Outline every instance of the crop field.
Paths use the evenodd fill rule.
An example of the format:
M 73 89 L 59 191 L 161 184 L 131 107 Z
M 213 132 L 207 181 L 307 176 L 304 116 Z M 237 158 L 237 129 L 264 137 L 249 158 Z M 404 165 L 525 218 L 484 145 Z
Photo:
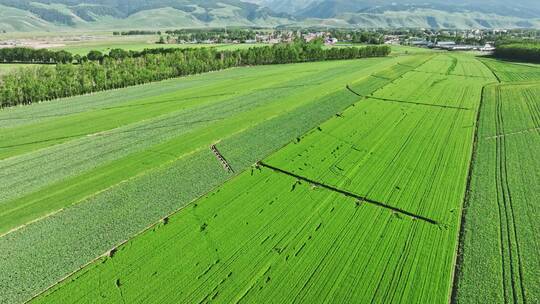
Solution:
M 458 52 L 437 52 L 401 46 L 393 57 L 236 68 L 115 90 L 0 110 L 0 253 L 0 303 L 240 303 L 535 303 L 540 302 L 540 209 L 540 162 L 537 156 L 540 146 L 540 70 L 537 65 L 505 62 Z
M 6 253 L 0 261 L 1 302 L 9 303 L 23 301 L 46 288 L 114 246 L 187 203 L 218 186 L 235 175 L 225 172 L 208 147 L 215 143 L 238 173 L 357 101 L 358 97 L 345 88 L 345 84 L 365 87 L 366 95 L 390 82 L 369 75 L 386 70 L 397 77 L 426 61 L 428 56 L 342 61 L 232 69 L 125 89 L 6 109 L 0 112 L 0 188 L 0 251 Z
M 402 303 L 447 303 L 451 295 L 462 207 L 465 196 L 475 137 L 478 111 L 485 86 L 496 81 L 490 70 L 480 62 L 470 73 L 464 68 L 454 73 L 461 60 L 473 62 L 475 58 L 468 55 L 454 54 L 411 57 L 408 62 L 396 62 L 343 81 L 347 89 L 339 92 L 353 97 L 354 101 L 335 113 L 331 119 L 318 123 L 285 146 L 268 156 L 258 155 L 242 163 L 242 155 L 251 151 L 236 140 L 219 142 L 216 146 L 231 163 L 256 164 L 147 230 L 91 263 L 34 299 L 38 303 L 61 303 L 160 302 L 164 300 L 182 303 L 220 302 L 225 303 L 273 301 L 277 302 Z M 446 67 L 440 74 L 436 67 Z
M 512 82 L 535 81 L 540 81 L 540 65 L 536 64 L 524 64 L 508 62 L 504 62 L 496 60 L 489 60 L 485 59 L 484 62 L 502 82 Z
M 462 246 L 463 258 L 457 290 L 458 303 L 540 303 L 540 242 L 538 236 L 540 232 L 540 212 L 538 203 L 540 199 L 540 162 L 538 155 L 540 148 L 540 82 L 531 82 L 534 69 L 529 66 L 497 63 L 493 61 L 488 64 L 496 68 L 495 73 L 499 74 L 501 79 L 511 82 L 486 87 L 481 112 L 478 135 L 478 150 L 472 177 L 470 199 L 466 209 L 464 239 Z

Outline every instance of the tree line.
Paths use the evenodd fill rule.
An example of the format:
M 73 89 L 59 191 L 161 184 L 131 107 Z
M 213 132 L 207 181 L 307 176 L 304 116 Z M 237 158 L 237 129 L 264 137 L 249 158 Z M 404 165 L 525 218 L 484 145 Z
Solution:
M 120 36 L 139 35 L 161 35 L 161 31 L 157 31 L 139 30 L 131 30 L 127 31 L 115 31 L 113 32 L 113 36 Z
M 493 55 L 498 58 L 514 60 L 518 60 L 527 62 L 531 62 L 540 63 L 540 43 L 515 43 L 509 44 L 498 45 L 495 50 Z
M 71 63 L 74 58 L 72 54 L 64 50 L 54 51 L 46 49 L 36 49 L 21 47 L 17 47 L 13 48 L 0 48 L 0 63 L 37 63 L 46 64 L 67 63 Z
M 368 57 L 387 56 L 391 49 L 387 46 L 348 47 L 324 49 L 321 42 L 313 43 L 298 43 L 284 44 L 235 50 L 218 50 L 214 48 L 160 49 L 150 49 L 139 52 L 115 51 L 103 56 L 97 60 L 82 61 L 78 64 L 68 63 L 61 63 L 53 66 L 49 65 L 20 69 L 2 77 L 0 88 L 0 105 L 4 107 L 25 104 L 65 97 L 130 86 L 182 76 L 190 75 L 240 66 L 274 64 L 328 60 L 364 58 Z
M 207 30 L 203 31 L 199 30 L 182 30 L 168 31 L 166 32 L 168 35 L 175 36 L 177 41 L 200 42 L 210 40 L 215 41 L 218 43 L 222 43 L 226 41 L 234 41 L 234 40 L 243 42 L 247 40 L 254 40 L 259 32 L 248 29 L 214 29 L 212 30 Z
M 172 52 L 167 49 L 146 49 L 142 51 L 127 51 L 123 49 L 112 49 L 107 55 L 101 52 L 96 50 L 91 51 L 86 55 L 73 54 L 64 50 L 55 51 L 46 49 L 37 49 L 21 47 L 17 47 L 13 48 L 0 48 L 0 63 L 36 63 L 41 64 L 80 63 L 88 61 L 103 61 L 107 56 L 116 59 L 120 59 L 128 57 L 140 57 L 152 53 L 154 54 L 159 53 Z

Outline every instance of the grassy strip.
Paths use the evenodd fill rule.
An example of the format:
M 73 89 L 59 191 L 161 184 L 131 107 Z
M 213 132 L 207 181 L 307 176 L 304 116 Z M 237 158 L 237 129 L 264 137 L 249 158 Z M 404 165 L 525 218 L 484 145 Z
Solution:
M 452 289 L 450 295 L 450 303 L 455 303 L 457 298 L 457 286 L 459 278 L 461 274 L 461 266 L 463 262 L 463 248 L 464 232 L 466 225 L 467 211 L 471 193 L 471 185 L 474 165 L 477 157 L 478 141 L 478 135 L 479 123 L 486 86 L 483 86 L 480 101 L 476 114 L 474 136 L 473 138 L 472 149 L 470 162 L 468 168 L 467 182 L 461 209 L 461 214 L 459 224 L 458 242 L 458 247 L 455 254 L 454 271 L 452 275 Z

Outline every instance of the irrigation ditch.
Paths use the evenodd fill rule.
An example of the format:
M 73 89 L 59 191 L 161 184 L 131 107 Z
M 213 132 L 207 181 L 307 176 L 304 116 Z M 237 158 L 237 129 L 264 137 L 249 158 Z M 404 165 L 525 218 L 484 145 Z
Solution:
M 287 171 L 263 162 L 259 161 L 256 165 L 263 167 L 273 170 L 275 172 L 289 176 L 308 183 L 325 189 L 334 192 L 338 193 L 344 196 L 353 198 L 363 202 L 369 203 L 392 211 L 398 213 L 411 217 L 411 218 L 421 220 L 434 225 L 440 225 L 440 223 L 432 219 L 395 207 L 389 205 L 385 203 L 381 202 L 341 189 L 335 187 L 318 181 L 313 180 L 309 178 L 301 176 L 292 172 Z
M 362 95 L 356 92 L 348 85 L 346 85 L 346 88 L 352 93 L 360 97 L 367 99 L 373 99 L 382 101 L 393 102 L 409 104 L 436 107 L 443 108 L 461 110 L 473 110 L 469 108 L 468 108 L 453 106 L 441 105 L 426 103 L 416 102 L 401 100 L 385 98 L 379 97 Z

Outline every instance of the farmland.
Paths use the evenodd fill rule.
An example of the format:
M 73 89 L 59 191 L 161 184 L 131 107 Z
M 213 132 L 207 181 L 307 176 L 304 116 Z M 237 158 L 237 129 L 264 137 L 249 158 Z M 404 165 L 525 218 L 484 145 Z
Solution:
M 348 107 L 285 146 L 227 182 L 76 273 L 37 298 L 35 302 L 137 302 L 158 302 L 165 298 L 177 302 L 259 302 L 270 298 L 278 302 L 390 302 L 446 303 L 450 297 L 461 215 L 476 128 L 476 119 L 484 86 L 496 80 L 489 69 L 472 57 L 457 54 L 420 56 L 347 82 L 347 91 L 356 100 Z M 216 145 L 224 155 L 234 160 L 234 144 L 223 142 Z M 474 69 L 457 67 L 475 63 Z
M 486 64 L 493 72 L 497 76 L 500 81 L 505 82 L 521 82 L 540 81 L 540 65 L 534 64 L 512 63 L 495 60 L 483 60 Z
M 486 87 L 481 112 L 478 136 L 478 149 L 471 186 L 471 191 L 465 219 L 463 249 L 463 258 L 459 283 L 457 287 L 457 298 L 459 303 L 536 303 L 540 301 L 540 256 L 538 236 L 540 232 L 539 203 L 540 184 L 538 152 L 540 148 L 540 112 L 538 72 L 530 66 L 494 63 L 495 71 L 502 79 L 512 81 Z
M 402 47 L 392 57 L 236 68 L 0 110 L 0 253 L 0 303 L 209 303 L 271 303 L 535 303 L 540 301 L 539 188 L 540 76 L 538 65 L 510 63 L 457 52 L 434 52 Z
M 398 63 L 414 66 L 426 61 L 424 57 L 387 58 L 233 69 L 114 91 L 7 109 L 1 112 L 2 172 L 2 233 L 0 250 L 7 253 L 6 259 L 1 259 L 3 295 L 7 302 L 24 300 L 169 213 L 216 187 L 232 176 L 223 171 L 208 147 L 215 142 L 231 162 L 234 170 L 238 172 L 355 102 L 358 98 L 345 89 L 344 83 L 368 82 L 367 90 L 375 90 L 387 81 L 371 79 L 370 74 L 399 68 Z M 42 239 L 43 233 L 59 237 Z

